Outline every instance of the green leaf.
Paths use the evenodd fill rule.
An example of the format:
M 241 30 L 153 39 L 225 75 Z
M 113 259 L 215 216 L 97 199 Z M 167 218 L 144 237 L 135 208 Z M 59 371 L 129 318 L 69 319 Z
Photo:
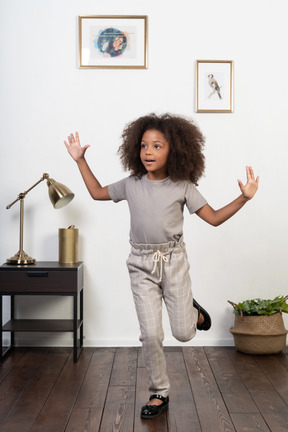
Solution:
M 288 304 L 284 301 L 285 297 L 279 295 L 272 300 L 268 299 L 262 299 L 258 298 L 244 301 L 238 303 L 235 307 L 234 312 L 236 315 L 240 315 L 242 310 L 243 315 L 246 316 L 268 315 L 272 315 L 279 312 L 281 308 L 283 313 L 288 313 Z

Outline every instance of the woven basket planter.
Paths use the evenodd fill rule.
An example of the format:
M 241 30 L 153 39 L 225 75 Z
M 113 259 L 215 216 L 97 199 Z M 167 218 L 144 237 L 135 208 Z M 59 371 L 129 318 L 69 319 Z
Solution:
M 277 353 L 285 349 L 286 345 L 286 339 L 287 331 L 284 326 L 283 318 L 281 312 L 273 315 L 251 316 L 235 316 L 234 327 L 229 330 L 233 336 L 236 349 L 244 353 L 251 354 L 272 354 Z
M 235 315 L 234 326 L 230 330 L 233 336 L 236 349 L 244 353 L 260 355 L 278 353 L 285 349 L 286 345 L 286 337 L 288 332 L 285 328 L 281 310 L 280 312 L 272 315 L 242 316 L 244 315 Z M 233 308 L 235 304 L 229 301 L 232 304 Z

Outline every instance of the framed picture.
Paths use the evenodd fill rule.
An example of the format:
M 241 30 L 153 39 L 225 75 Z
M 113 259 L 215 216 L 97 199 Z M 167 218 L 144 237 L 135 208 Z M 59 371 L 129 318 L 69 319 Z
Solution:
M 147 32 L 148 20 L 147 16 L 79 16 L 79 68 L 124 68 L 147 69 L 147 37 Z
M 233 61 L 219 60 L 221 61 L 207 60 L 196 60 L 196 112 L 216 112 L 229 113 L 233 112 Z

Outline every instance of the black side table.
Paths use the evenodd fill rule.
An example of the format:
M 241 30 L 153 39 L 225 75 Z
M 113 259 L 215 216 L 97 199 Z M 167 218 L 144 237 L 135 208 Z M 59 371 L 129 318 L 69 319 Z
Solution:
M 6 264 L 0 265 L 0 315 L 1 331 L 0 360 L 10 348 L 14 346 L 14 332 L 73 332 L 73 359 L 76 363 L 83 346 L 83 263 L 81 262 L 74 264 L 61 264 L 57 262 L 44 262 L 37 262 L 32 265 L 25 265 L 17 266 Z M 16 295 L 33 295 L 73 296 L 73 319 L 16 319 L 14 307 Z M 11 318 L 7 323 L 3 324 L 2 308 L 2 296 L 11 296 Z M 8 347 L 3 347 L 3 332 L 11 332 L 11 345 Z

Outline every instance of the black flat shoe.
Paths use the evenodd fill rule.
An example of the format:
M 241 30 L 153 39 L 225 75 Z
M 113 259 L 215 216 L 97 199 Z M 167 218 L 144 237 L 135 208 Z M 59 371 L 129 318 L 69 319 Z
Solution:
M 193 299 L 193 305 L 198 311 L 198 319 L 200 315 L 200 313 L 202 314 L 204 318 L 204 322 L 201 324 L 197 324 L 197 329 L 206 331 L 210 329 L 211 325 L 211 318 L 207 311 L 196 302 L 197 301 Z
M 169 397 L 167 396 L 166 398 L 160 395 L 156 394 L 150 396 L 149 401 L 153 399 L 158 399 L 162 401 L 162 405 L 149 405 L 147 404 L 141 407 L 141 418 L 146 419 L 150 419 L 154 418 L 158 416 L 163 412 L 168 409 L 169 403 Z

